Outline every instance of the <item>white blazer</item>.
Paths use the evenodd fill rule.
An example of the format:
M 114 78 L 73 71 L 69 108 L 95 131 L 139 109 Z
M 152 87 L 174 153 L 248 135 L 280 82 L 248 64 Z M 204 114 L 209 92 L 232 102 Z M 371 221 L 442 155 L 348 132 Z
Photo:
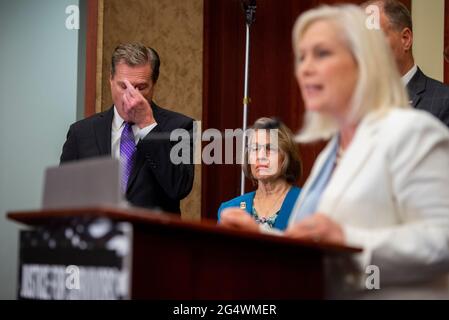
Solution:
M 449 176 L 449 130 L 430 115 L 422 111 L 406 109 L 394 109 L 380 118 L 373 115 L 366 116 L 359 126 L 351 143 L 332 176 L 319 202 L 317 211 L 327 215 L 342 226 L 347 245 L 363 248 L 364 252 L 343 264 L 330 259 L 329 271 L 330 297 L 354 297 L 407 299 L 412 298 L 449 298 Z M 320 154 L 294 208 L 289 223 L 295 223 L 295 214 L 309 192 L 311 186 L 338 139 L 334 137 Z M 380 273 L 380 290 L 366 290 L 367 268 L 371 265 L 378 266 Z M 355 273 L 350 272 L 355 267 Z

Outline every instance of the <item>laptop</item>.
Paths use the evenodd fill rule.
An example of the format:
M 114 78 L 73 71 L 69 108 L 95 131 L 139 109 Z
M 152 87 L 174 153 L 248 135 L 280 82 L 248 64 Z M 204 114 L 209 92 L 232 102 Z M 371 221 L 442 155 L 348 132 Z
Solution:
M 45 172 L 44 183 L 44 189 L 42 201 L 42 209 L 67 208 L 73 208 L 97 206 L 104 206 L 125 207 L 129 206 L 124 197 L 121 190 L 121 170 L 119 160 L 108 157 L 103 157 L 77 161 L 47 168 Z

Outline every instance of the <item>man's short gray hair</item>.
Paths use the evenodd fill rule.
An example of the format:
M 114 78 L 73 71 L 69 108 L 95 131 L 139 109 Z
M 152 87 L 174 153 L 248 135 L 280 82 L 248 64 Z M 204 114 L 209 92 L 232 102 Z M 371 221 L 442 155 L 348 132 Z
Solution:
M 111 76 L 114 77 L 116 69 L 116 65 L 120 63 L 124 63 L 129 66 L 137 66 L 144 65 L 149 63 L 151 67 L 152 71 L 151 80 L 152 78 L 153 84 L 157 82 L 159 76 L 160 60 L 158 53 L 154 49 L 150 48 L 138 43 L 134 44 L 121 44 L 116 47 L 112 55 L 111 64 Z
M 401 2 L 397 0 L 372 0 L 366 2 L 362 4 L 362 7 L 366 7 L 370 5 L 381 5 L 381 8 L 385 14 L 393 28 L 398 31 L 402 31 L 404 28 L 408 28 L 413 32 L 413 24 L 411 14 L 408 8 Z

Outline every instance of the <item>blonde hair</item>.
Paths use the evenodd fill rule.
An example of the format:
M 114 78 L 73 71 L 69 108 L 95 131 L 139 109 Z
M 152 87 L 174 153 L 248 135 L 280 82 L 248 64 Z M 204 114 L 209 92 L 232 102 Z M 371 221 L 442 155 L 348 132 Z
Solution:
M 327 21 L 335 26 L 341 34 L 341 38 L 351 53 L 358 66 L 358 80 L 350 102 L 350 107 L 349 121 L 354 124 L 358 123 L 368 113 L 375 111 L 380 115 L 384 114 L 392 108 L 404 108 L 409 107 L 409 100 L 403 84 L 389 45 L 380 27 L 376 29 L 369 29 L 366 24 L 368 17 L 359 7 L 352 5 L 325 6 L 307 11 L 298 17 L 293 29 L 293 46 L 297 63 L 299 55 L 299 43 L 303 35 L 312 24 L 318 21 Z M 322 139 L 328 139 L 339 131 L 338 125 L 334 119 L 329 116 L 316 112 L 306 111 L 303 128 L 296 138 L 297 142 L 310 142 Z

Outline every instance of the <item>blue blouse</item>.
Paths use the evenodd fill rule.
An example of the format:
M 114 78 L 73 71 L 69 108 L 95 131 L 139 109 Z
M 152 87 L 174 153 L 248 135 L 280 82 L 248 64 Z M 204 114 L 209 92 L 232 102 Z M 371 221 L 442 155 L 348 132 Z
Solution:
M 292 186 L 286 196 L 284 200 L 275 223 L 274 228 L 281 230 L 285 230 L 287 226 L 289 218 L 293 208 L 296 201 L 299 196 L 301 189 L 295 186 Z M 253 204 L 255 195 L 255 191 L 251 192 L 243 195 L 221 204 L 218 211 L 218 222 L 220 219 L 220 215 L 223 209 L 231 207 L 236 207 L 241 208 L 243 204 L 245 207 L 245 211 L 252 216 L 253 210 Z
M 311 186 L 307 195 L 303 201 L 302 205 L 298 208 L 296 208 L 293 218 L 295 222 L 298 222 L 309 216 L 310 216 L 316 212 L 320 199 L 328 184 L 332 175 L 335 166 L 339 144 L 338 141 L 334 146 L 322 168 L 317 177 Z

